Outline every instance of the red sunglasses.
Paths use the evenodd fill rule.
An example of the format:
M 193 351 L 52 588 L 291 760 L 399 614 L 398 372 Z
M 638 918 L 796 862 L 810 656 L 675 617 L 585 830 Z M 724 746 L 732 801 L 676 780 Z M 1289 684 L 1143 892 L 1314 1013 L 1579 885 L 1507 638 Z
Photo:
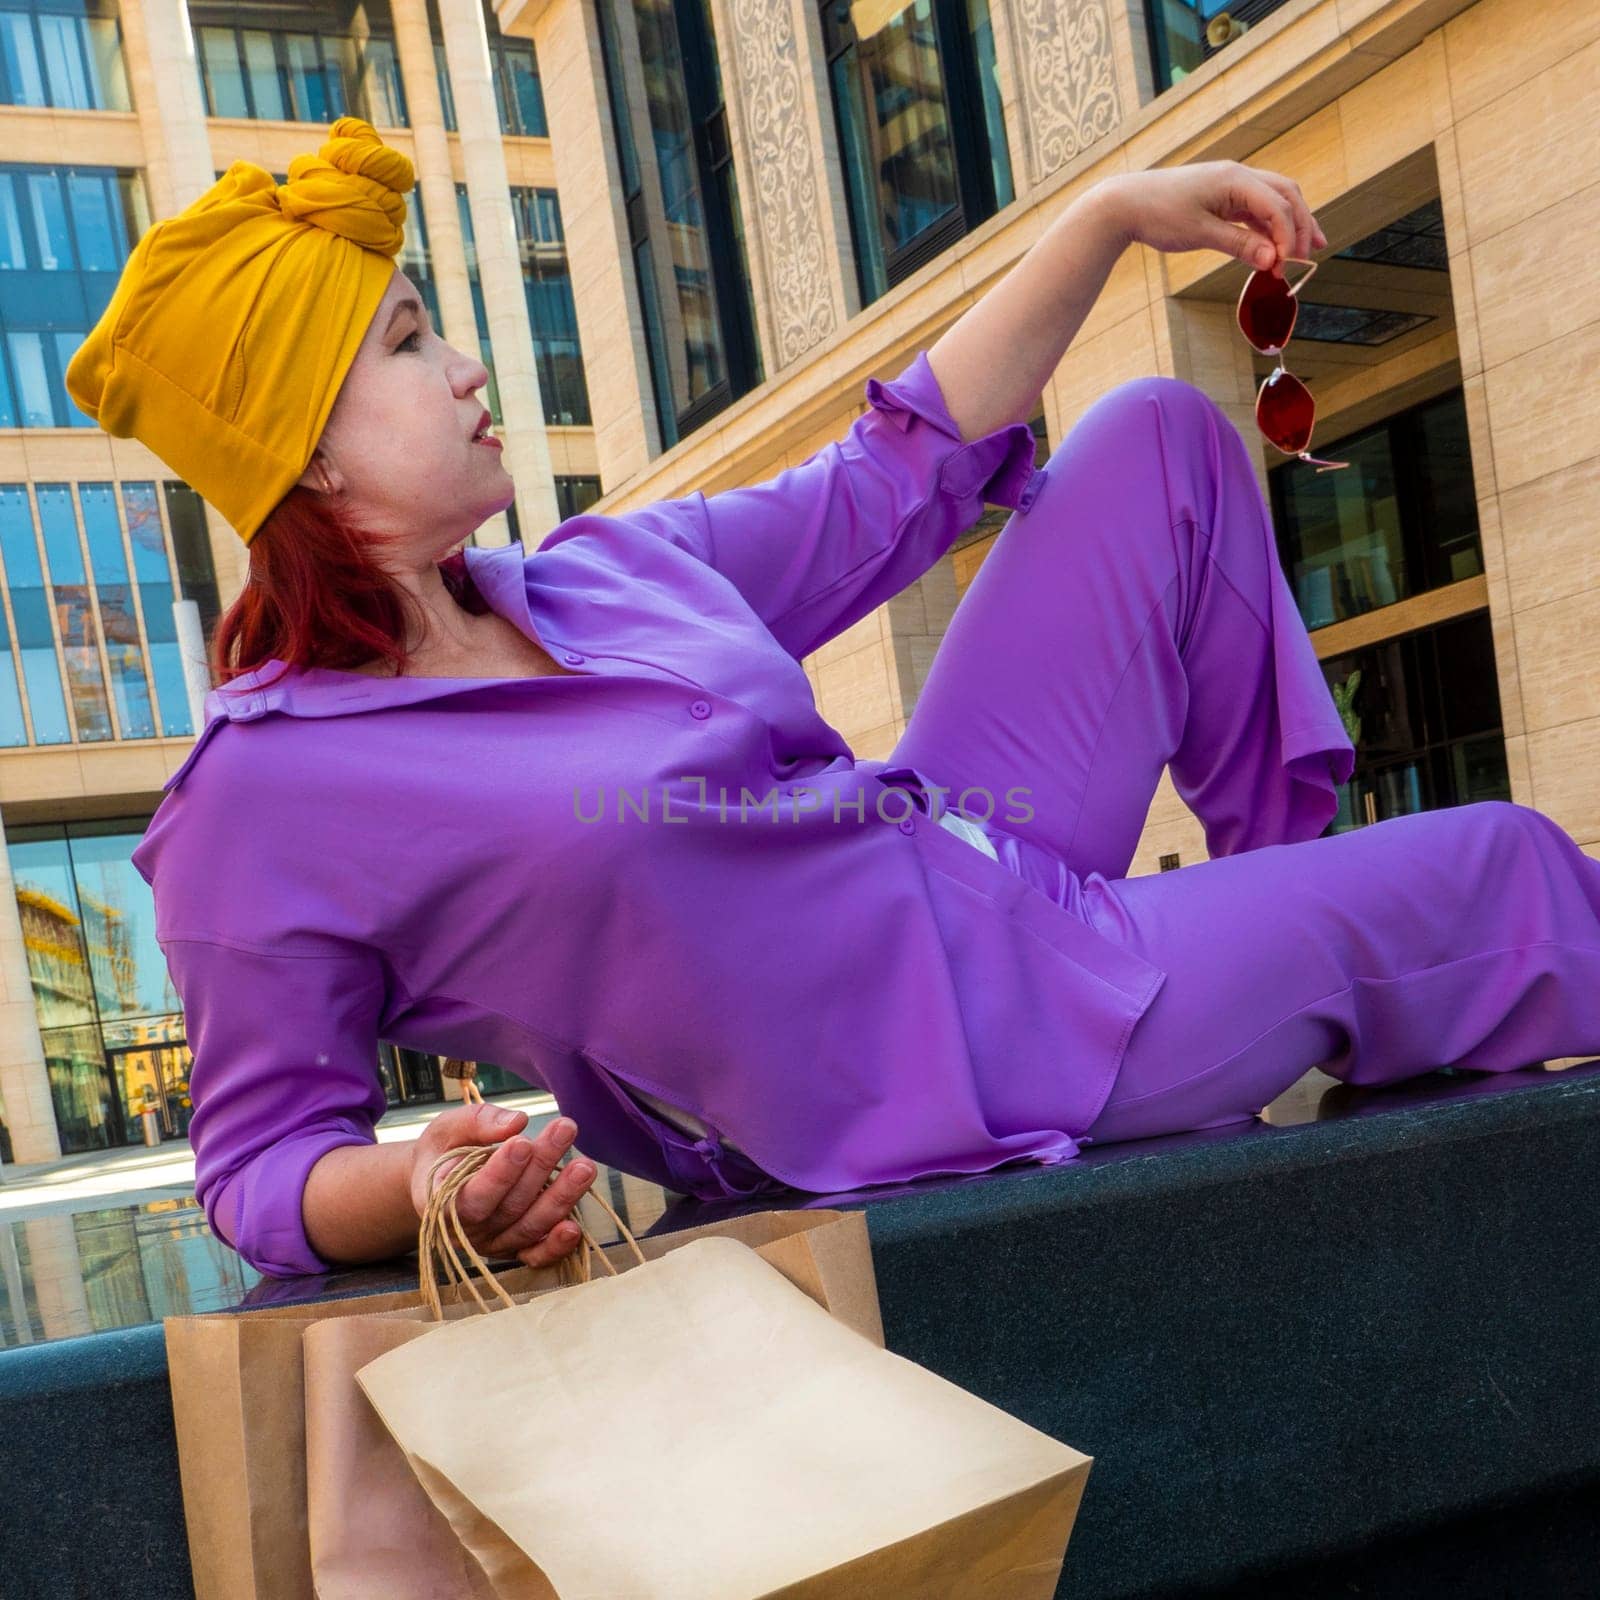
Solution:
M 1262 381 L 1255 406 L 1257 424 L 1264 437 L 1280 452 L 1315 465 L 1319 472 L 1349 466 L 1348 462 L 1323 461 L 1308 452 L 1315 419 L 1315 402 L 1303 383 L 1283 367 L 1282 353 L 1289 340 L 1298 314 L 1297 293 L 1315 271 L 1317 262 L 1285 257 L 1281 264 L 1302 264 L 1311 269 L 1291 288 L 1285 279 L 1270 270 L 1254 270 L 1241 291 L 1237 309 L 1238 322 L 1246 339 L 1260 354 L 1277 357 L 1276 369 Z

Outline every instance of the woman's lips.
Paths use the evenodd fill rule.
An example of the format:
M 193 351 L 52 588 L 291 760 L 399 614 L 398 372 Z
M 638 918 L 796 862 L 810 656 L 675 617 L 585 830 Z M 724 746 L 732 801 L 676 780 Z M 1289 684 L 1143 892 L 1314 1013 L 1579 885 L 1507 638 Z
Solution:
M 502 449 L 502 442 L 490 435 L 486 435 L 473 440 L 474 444 L 490 447 L 497 451 Z

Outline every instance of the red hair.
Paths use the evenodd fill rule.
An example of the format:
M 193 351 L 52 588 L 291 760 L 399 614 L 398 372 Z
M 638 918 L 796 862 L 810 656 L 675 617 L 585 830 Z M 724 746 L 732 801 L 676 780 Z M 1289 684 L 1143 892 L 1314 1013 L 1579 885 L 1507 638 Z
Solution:
M 218 620 L 211 650 L 213 679 L 220 685 L 277 657 L 294 669 L 317 667 L 348 669 L 382 659 L 403 674 L 412 656 L 404 644 L 407 634 L 421 632 L 427 621 L 417 598 L 378 564 L 373 554 L 394 541 L 387 535 L 353 531 L 317 492 L 296 484 L 267 517 L 249 545 L 249 575 L 240 595 Z M 490 609 L 468 572 L 464 555 L 458 550 L 437 563 L 448 591 L 466 611 L 480 615 Z

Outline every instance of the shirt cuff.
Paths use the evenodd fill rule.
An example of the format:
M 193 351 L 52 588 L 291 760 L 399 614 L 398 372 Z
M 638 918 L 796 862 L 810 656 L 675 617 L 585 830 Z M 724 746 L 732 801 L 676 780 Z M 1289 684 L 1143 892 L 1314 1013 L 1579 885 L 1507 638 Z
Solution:
M 868 378 L 865 391 L 868 403 L 905 432 L 915 416 L 956 442 L 959 447 L 946 456 L 939 469 L 938 483 L 940 490 L 959 499 L 976 496 L 979 500 L 1026 512 L 1044 481 L 1047 469 L 1035 467 L 1036 439 L 1027 423 L 1008 424 L 963 444 L 959 426 L 954 422 L 925 351 L 920 349 L 911 364 L 892 381 Z
M 293 1277 L 347 1270 L 349 1264 L 330 1262 L 315 1251 L 306 1234 L 302 1209 L 303 1192 L 312 1167 L 329 1151 L 343 1146 L 374 1143 L 374 1138 L 351 1126 L 320 1129 L 268 1148 L 230 1178 L 214 1185 L 205 1196 L 204 1207 L 212 1231 L 231 1245 L 248 1264 L 268 1277 Z

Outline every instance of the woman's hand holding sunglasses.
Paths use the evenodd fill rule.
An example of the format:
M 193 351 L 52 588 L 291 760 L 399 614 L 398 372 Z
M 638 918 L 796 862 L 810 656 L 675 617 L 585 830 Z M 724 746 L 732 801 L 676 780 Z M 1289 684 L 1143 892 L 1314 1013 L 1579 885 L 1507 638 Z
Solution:
M 1138 242 L 1165 253 L 1213 248 L 1254 269 L 1242 289 L 1236 312 L 1242 333 L 1257 353 L 1277 358 L 1275 370 L 1262 381 L 1256 401 L 1256 420 L 1263 435 L 1275 449 L 1327 471 L 1349 464 L 1318 459 L 1309 453 L 1316 404 L 1303 383 L 1283 366 L 1283 353 L 1292 333 L 1299 305 L 1296 295 L 1316 269 L 1308 251 L 1327 247 L 1327 240 L 1293 178 L 1233 161 L 1213 161 L 1118 175 L 1101 181 L 1092 192 L 1126 243 Z M 1291 287 L 1281 269 L 1289 263 L 1309 268 Z

